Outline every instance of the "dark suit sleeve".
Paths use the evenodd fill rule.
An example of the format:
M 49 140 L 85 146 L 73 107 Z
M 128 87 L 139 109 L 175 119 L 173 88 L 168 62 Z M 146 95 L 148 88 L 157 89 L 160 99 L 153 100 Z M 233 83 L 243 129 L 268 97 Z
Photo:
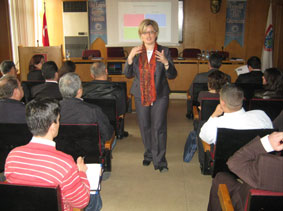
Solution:
M 101 138 L 101 142 L 104 146 L 106 140 L 107 141 L 112 137 L 114 130 L 108 118 L 98 106 L 94 109 L 93 108 L 93 113 L 94 111 L 97 118 L 97 122 L 99 126 L 99 129 Z
M 127 78 L 133 78 L 134 76 L 134 72 L 133 68 L 134 60 L 133 62 L 130 66 L 128 63 L 128 61 L 126 61 L 124 69 L 124 74 L 126 77 Z
M 265 154 L 267 153 L 264 148 L 260 140 L 259 136 L 255 138 L 249 143 L 236 152 L 228 161 L 227 164 L 230 170 L 234 173 L 240 178 L 248 184 L 253 187 L 257 187 L 259 183 L 259 178 L 258 159 L 259 155 L 264 153 Z

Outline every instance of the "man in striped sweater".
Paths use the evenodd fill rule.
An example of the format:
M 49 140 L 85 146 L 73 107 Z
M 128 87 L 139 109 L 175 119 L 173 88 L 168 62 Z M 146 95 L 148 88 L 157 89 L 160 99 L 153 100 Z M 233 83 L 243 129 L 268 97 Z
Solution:
M 57 100 L 45 99 L 43 100 L 32 100 L 26 107 L 26 118 L 29 129 L 33 135 L 33 137 L 29 144 L 15 148 L 9 154 L 6 160 L 5 167 L 5 175 L 8 182 L 11 183 L 36 186 L 37 185 L 55 186 L 59 185 L 61 190 L 61 196 L 64 207 L 64 211 L 71 211 L 73 207 L 79 208 L 83 208 L 88 205 L 90 197 L 90 190 L 89 183 L 86 176 L 86 172 L 87 168 L 82 157 L 79 157 L 76 164 L 71 156 L 56 150 L 54 141 L 52 140 L 58 135 L 60 112 L 60 107 Z

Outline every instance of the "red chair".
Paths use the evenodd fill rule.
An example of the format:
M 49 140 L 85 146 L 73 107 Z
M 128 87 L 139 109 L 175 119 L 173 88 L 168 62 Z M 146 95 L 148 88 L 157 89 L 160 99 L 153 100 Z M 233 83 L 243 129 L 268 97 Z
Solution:
M 169 48 L 170 54 L 172 58 L 177 58 L 178 56 L 178 49 L 176 48 Z
M 124 47 L 108 47 L 107 50 L 107 57 L 117 57 L 124 58 L 125 56 L 125 52 L 123 48 Z
M 283 209 L 283 192 L 278 192 L 268 191 L 257 189 L 250 189 L 248 197 L 246 201 L 245 208 L 244 210 L 247 211 L 261 210 L 268 211 L 282 211 Z M 220 202 L 222 210 L 228 211 L 232 211 L 234 210 L 230 196 L 226 185 L 224 184 L 220 184 L 218 190 L 218 195 Z
M 201 51 L 200 49 L 192 48 L 187 48 L 183 50 L 182 56 L 186 58 L 197 58 L 201 55 Z
M 84 50 L 82 54 L 82 57 L 88 59 L 90 57 L 94 57 L 92 58 L 97 57 L 101 57 L 101 53 L 100 50 Z

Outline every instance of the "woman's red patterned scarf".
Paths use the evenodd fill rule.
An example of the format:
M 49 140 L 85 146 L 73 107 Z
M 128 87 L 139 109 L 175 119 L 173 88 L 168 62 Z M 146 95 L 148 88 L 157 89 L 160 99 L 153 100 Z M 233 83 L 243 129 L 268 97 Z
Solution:
M 156 65 L 155 52 L 157 49 L 157 44 L 155 44 L 155 46 L 149 63 L 148 64 L 147 51 L 144 45 L 142 47 L 142 52 L 139 57 L 139 64 L 140 80 L 141 100 L 143 106 L 150 106 L 156 99 L 156 92 L 154 78 L 155 69 Z

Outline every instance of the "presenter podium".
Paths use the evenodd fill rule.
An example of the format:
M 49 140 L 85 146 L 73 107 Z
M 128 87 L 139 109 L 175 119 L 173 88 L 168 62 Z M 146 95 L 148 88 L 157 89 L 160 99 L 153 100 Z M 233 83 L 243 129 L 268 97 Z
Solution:
M 60 66 L 61 67 L 63 59 L 62 48 L 62 46 L 39 47 L 24 47 L 20 46 L 18 47 L 19 57 L 20 77 L 21 82 L 22 81 L 26 81 L 29 70 L 29 64 L 30 60 L 34 55 L 39 54 L 43 55 L 45 59 L 45 61 L 54 61 L 57 65 L 59 70 Z

